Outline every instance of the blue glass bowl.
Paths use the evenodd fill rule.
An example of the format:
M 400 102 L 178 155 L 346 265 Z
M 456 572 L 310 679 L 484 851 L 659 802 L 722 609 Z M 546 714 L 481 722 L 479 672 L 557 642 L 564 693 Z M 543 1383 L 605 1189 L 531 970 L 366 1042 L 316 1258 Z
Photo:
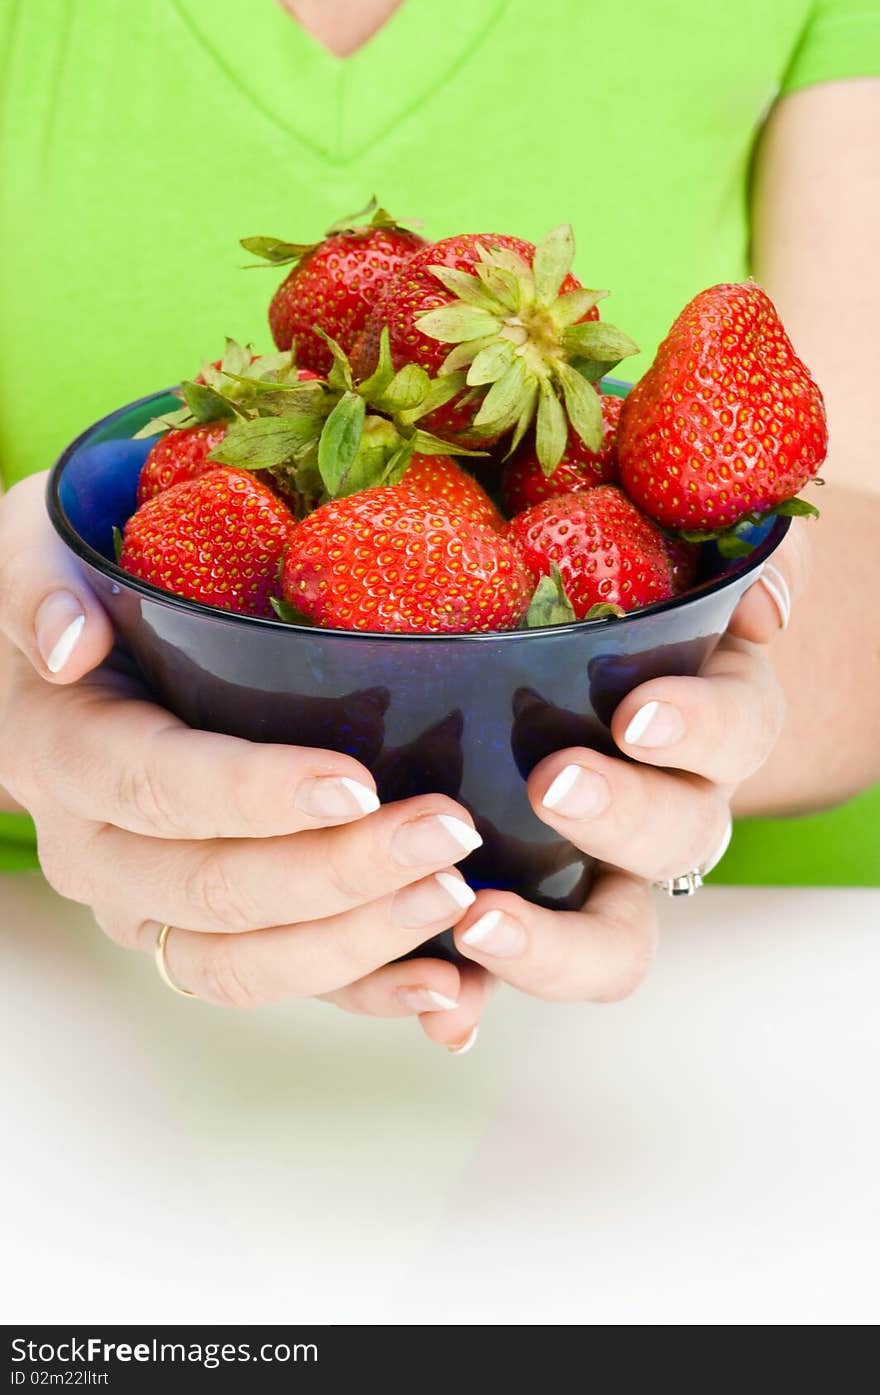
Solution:
M 723 560 L 712 545 L 703 548 L 698 584 L 685 596 L 643 609 L 621 620 L 584 622 L 539 630 L 424 638 L 315 629 L 220 612 L 133 579 L 114 564 L 112 534 L 134 511 L 138 473 L 152 442 L 130 439 L 149 418 L 180 404 L 165 392 L 125 406 L 92 426 L 68 447 L 51 471 L 47 507 L 56 530 L 77 558 L 157 700 L 192 726 L 255 740 L 329 748 L 351 753 L 373 772 L 383 802 L 439 791 L 468 807 L 485 843 L 460 866 L 472 886 L 506 888 L 545 906 L 569 909 L 581 905 L 589 886 L 592 861 L 536 818 L 526 798 L 525 780 L 537 762 L 558 749 L 581 745 L 614 754 L 609 725 L 615 708 L 632 687 L 663 674 L 696 674 L 728 625 L 732 612 L 760 566 L 784 538 L 790 520 L 778 519 L 755 533 L 756 548 L 746 559 Z M 606 381 L 604 389 L 624 396 L 628 385 Z

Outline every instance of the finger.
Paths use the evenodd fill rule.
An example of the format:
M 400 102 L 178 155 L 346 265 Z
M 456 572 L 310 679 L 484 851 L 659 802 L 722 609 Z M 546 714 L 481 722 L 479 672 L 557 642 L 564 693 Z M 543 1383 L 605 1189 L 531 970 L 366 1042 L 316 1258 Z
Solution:
M 582 912 L 552 912 L 507 893 L 483 891 L 455 931 L 455 942 L 461 953 L 518 989 L 547 1000 L 613 1002 L 628 996 L 640 985 L 654 958 L 657 934 L 656 915 L 650 890 L 644 882 L 615 869 L 601 869 Z
M 464 810 L 443 796 L 425 796 L 386 807 L 362 820 L 336 828 L 262 840 L 227 839 L 210 842 L 172 842 L 142 838 L 107 825 L 94 829 L 83 848 L 57 850 L 76 880 L 76 889 L 57 885 L 51 849 L 46 875 L 60 893 L 92 905 L 114 899 L 112 888 L 123 884 L 128 903 L 142 906 L 144 917 L 187 927 L 189 931 L 236 934 L 285 924 L 326 918 L 378 900 L 434 872 L 444 872 L 481 842 Z M 470 903 L 471 893 L 460 879 L 453 880 L 460 898 L 449 923 Z
M 43 472 L 16 484 L 0 502 L 0 629 L 33 665 L 42 677 L 53 683 L 70 683 L 100 664 L 113 646 L 114 634 L 110 620 L 92 592 L 73 557 L 57 537 L 47 516 L 44 500 L 47 475 Z
M 164 951 L 165 965 L 174 983 L 209 1003 L 235 1007 L 253 1007 L 284 998 L 323 996 L 360 981 L 419 946 L 432 935 L 447 929 L 473 897 L 458 873 L 451 871 L 419 881 L 392 896 L 335 917 L 233 935 L 200 933 L 175 926 L 167 938 Z M 126 947 L 154 953 L 161 924 L 156 920 L 137 921 L 111 907 L 95 911 L 98 923 L 112 939 Z M 426 970 L 414 965 L 412 983 L 423 983 Z
M 784 718 L 784 697 L 766 652 L 744 641 L 727 635 L 707 661 L 699 677 L 661 677 L 640 685 L 621 702 L 613 717 L 611 732 L 619 749 L 640 762 L 689 771 L 722 785 L 735 785 L 760 767 L 776 743 Z
M 595 858 L 650 881 L 665 880 L 695 868 L 708 867 L 718 859 L 726 842 L 730 821 L 728 797 L 723 790 L 700 777 L 651 769 L 576 747 L 548 758 L 532 771 L 527 790 L 536 815 L 574 845 Z
M 756 643 L 767 644 L 789 625 L 792 606 L 805 588 L 809 573 L 812 547 L 806 521 L 795 519 L 780 549 L 762 567 L 760 576 L 744 595 L 733 615 L 728 632 L 733 636 Z
M 444 1047 L 453 1055 L 464 1055 L 472 1049 L 477 1041 L 482 1014 L 495 986 L 495 980 L 482 968 L 474 964 L 467 964 L 459 968 L 460 981 L 457 1010 L 443 1013 L 421 1014 L 420 1025 L 428 1039 Z
M 354 758 L 332 751 L 259 743 L 191 729 L 160 707 L 120 696 L 118 684 L 101 676 L 63 694 L 47 689 L 34 692 L 29 721 L 41 736 L 31 764 L 35 799 L 48 799 L 80 817 L 158 839 L 264 838 L 357 820 L 380 806 L 371 774 Z
M 456 1012 L 459 1008 L 460 980 L 458 968 L 449 962 L 437 959 L 418 958 L 404 962 L 388 964 L 363 978 L 333 992 L 323 995 L 323 1000 L 332 1003 L 350 1013 L 390 1018 L 409 1017 L 416 1015 Z

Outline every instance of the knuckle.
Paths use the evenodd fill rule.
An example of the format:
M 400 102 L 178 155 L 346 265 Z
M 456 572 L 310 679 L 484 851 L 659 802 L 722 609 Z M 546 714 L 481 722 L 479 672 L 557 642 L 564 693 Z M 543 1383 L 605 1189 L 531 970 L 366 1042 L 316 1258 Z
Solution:
M 246 830 L 260 831 L 268 825 L 270 812 L 284 807 L 283 801 L 290 799 L 289 788 L 280 789 L 281 777 L 277 762 L 267 758 L 263 751 L 258 747 L 238 751 L 227 759 L 225 784 L 227 808 L 235 817 L 236 823 Z
M 343 909 L 351 909 L 375 899 L 380 890 L 381 874 L 387 863 L 387 854 L 384 848 L 377 847 L 371 848 L 371 855 L 365 859 L 351 856 L 351 847 L 347 838 L 343 844 L 334 839 L 330 845 L 331 851 L 324 864 L 325 873 L 331 894 Z M 390 874 L 384 880 L 389 886 L 394 882 Z
M 117 910 L 104 907 L 93 907 L 93 916 L 98 927 L 108 940 L 122 948 L 131 949 L 136 947 L 139 936 L 137 927 L 132 925 L 131 921 Z
M 185 902 L 192 912 L 191 917 L 196 928 L 219 929 L 236 934 L 259 927 L 259 913 L 238 880 L 233 876 L 228 853 L 221 846 L 201 855 L 185 876 L 183 889 Z
M 10 635 L 14 642 L 29 628 L 30 619 L 43 596 L 38 583 L 35 587 L 34 576 L 41 576 L 42 550 L 34 544 L 22 544 L 15 539 L 11 523 L 7 521 L 0 547 L 0 629 Z
M 361 983 L 352 983 L 342 990 L 326 995 L 321 995 L 323 1000 L 331 1003 L 342 1011 L 355 1016 L 364 1016 L 373 1015 L 369 994 L 366 986 Z
M 69 840 L 46 832 L 45 828 L 37 821 L 37 850 L 41 868 L 46 880 L 56 893 L 65 899 L 88 905 L 92 899 L 93 892 L 86 870 L 85 859 L 78 856 L 72 848 Z
M 529 986 L 529 992 L 541 1000 L 551 1002 L 567 1002 L 578 997 L 577 987 L 573 983 L 569 956 L 555 952 L 551 957 L 540 964 L 533 973 Z
M 22 805 L 29 808 L 47 784 L 47 761 L 38 743 L 34 741 L 32 729 L 34 716 L 32 703 L 21 702 L 14 672 L 5 706 L 0 707 L 0 784 Z
M 21 569 L 19 557 L 8 545 L 4 545 L 0 551 L 0 614 L 0 628 L 7 629 L 8 617 L 16 612 L 21 600 Z M 4 543 L 8 542 L 6 528 L 0 528 Z M 0 517 L 5 517 L 5 510 Z
M 77 710 L 76 697 L 72 689 L 46 689 L 54 695 L 63 693 L 64 709 L 59 709 L 54 720 L 52 711 L 45 711 L 41 714 L 35 736 L 34 778 L 40 790 L 69 801 L 74 796 L 73 808 L 80 802 L 76 798 L 81 792 L 94 790 L 100 780 L 101 772 L 81 736 L 80 723 L 83 713 Z
M 117 773 L 115 800 L 123 818 L 151 831 L 182 833 L 178 820 L 175 801 L 159 776 L 150 757 L 149 745 L 130 765 L 124 765 Z
M 743 779 L 752 774 L 762 765 L 778 740 L 784 723 L 786 706 L 784 693 L 767 656 L 760 656 L 760 670 L 754 675 L 758 688 L 758 700 L 752 704 L 751 719 L 746 719 L 743 745 L 747 758 L 741 762 L 736 778 Z
M 371 932 L 365 934 L 357 919 L 352 917 L 352 924 L 346 926 L 344 918 L 337 927 L 337 943 L 340 969 L 336 972 L 339 980 L 346 983 L 349 991 L 377 969 L 381 954 L 377 947 L 389 941 L 390 922 L 377 913 L 376 920 Z
M 528 992 L 541 1000 L 552 1002 L 574 1002 L 583 996 L 582 987 L 583 975 L 578 963 L 584 951 L 584 933 L 589 933 L 586 925 L 580 926 L 573 921 L 569 931 L 561 935 L 533 937 L 528 968 Z
M 652 880 L 661 880 L 679 876 L 692 869 L 702 867 L 720 844 L 729 822 L 729 805 L 716 789 L 699 780 L 700 788 L 691 780 L 687 797 L 690 806 L 675 813 L 673 808 L 668 808 L 656 827 L 675 830 L 674 842 L 661 859 L 652 856 L 650 875 Z
M 786 712 L 786 704 L 784 692 L 781 685 L 771 671 L 770 680 L 767 684 L 761 714 L 761 728 L 762 732 L 769 749 L 778 738 L 784 723 Z
M 203 971 L 203 985 L 198 994 L 219 1005 L 237 1009 L 250 1009 L 261 1005 L 269 999 L 267 993 L 258 986 L 245 965 L 241 942 L 234 937 L 217 939 L 208 950 Z

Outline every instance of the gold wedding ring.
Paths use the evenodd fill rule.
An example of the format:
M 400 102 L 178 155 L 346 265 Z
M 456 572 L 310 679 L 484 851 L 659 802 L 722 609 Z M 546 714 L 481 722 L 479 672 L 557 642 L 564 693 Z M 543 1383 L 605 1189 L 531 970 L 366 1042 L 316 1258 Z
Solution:
M 192 992 L 181 987 L 175 983 L 169 972 L 165 956 L 166 944 L 172 928 L 169 924 L 165 924 L 160 927 L 155 946 L 154 957 L 159 975 L 164 984 L 176 994 L 188 998 L 193 998 L 197 996 Z

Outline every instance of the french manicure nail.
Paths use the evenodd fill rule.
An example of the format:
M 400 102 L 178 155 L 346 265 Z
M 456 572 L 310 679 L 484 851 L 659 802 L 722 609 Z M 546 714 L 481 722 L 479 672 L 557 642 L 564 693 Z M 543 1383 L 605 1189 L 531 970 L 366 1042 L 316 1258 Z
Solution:
M 305 813 L 319 818 L 337 818 L 360 817 L 374 812 L 380 808 L 380 802 L 376 794 L 366 786 L 348 777 L 317 777 L 304 782 L 299 786 L 296 796 L 296 806 Z
M 598 773 L 575 764 L 564 768 L 555 778 L 542 799 L 543 806 L 566 817 L 577 818 L 588 818 L 595 817 L 606 809 L 610 802 L 610 791 L 607 781 Z
M 457 1056 L 464 1054 L 470 1051 L 476 1042 L 479 1032 L 479 1027 L 475 1026 L 467 1037 L 460 1043 L 448 1047 L 449 1054 Z
M 39 651 L 49 673 L 58 674 L 69 662 L 84 627 L 85 619 L 80 602 L 73 594 L 66 591 L 57 591 L 48 596 L 41 604 L 35 615 L 35 635 Z
M 451 873 L 441 872 L 400 890 L 394 896 L 391 909 L 395 920 L 405 927 L 416 928 L 425 925 L 438 923 L 445 919 L 456 921 L 475 901 L 475 894 L 463 879 Z
M 759 584 L 763 586 L 771 598 L 779 615 L 780 627 L 783 631 L 788 627 L 791 613 L 791 597 L 789 587 L 782 573 L 770 563 L 766 563 L 761 575 Z
M 418 818 L 401 826 L 397 831 L 391 843 L 392 856 L 400 864 L 406 866 L 424 866 L 446 862 L 455 862 L 482 845 L 482 838 L 472 826 L 453 816 L 442 814 Z
M 395 996 L 400 1004 L 407 1010 L 418 1014 L 434 1011 L 449 1011 L 457 1009 L 458 1003 L 448 998 L 436 991 L 425 987 L 418 986 L 398 989 Z
M 624 735 L 624 741 L 628 744 L 651 748 L 658 748 L 672 745 L 681 740 L 685 733 L 684 721 L 679 711 L 669 703 L 658 701 L 651 701 L 638 710 L 629 722 Z
M 526 945 L 526 935 L 523 927 L 518 921 L 496 909 L 486 913 L 469 927 L 461 937 L 463 943 L 478 949 L 484 953 L 501 957 L 514 957 L 522 953 Z

